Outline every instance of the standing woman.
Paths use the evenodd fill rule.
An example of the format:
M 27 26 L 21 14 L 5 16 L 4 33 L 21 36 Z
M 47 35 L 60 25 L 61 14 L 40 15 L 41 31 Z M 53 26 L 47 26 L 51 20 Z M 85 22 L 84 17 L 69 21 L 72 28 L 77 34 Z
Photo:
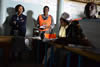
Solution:
M 26 17 L 27 16 L 23 15 L 24 10 L 25 11 L 24 7 L 20 4 L 18 4 L 15 8 L 16 14 L 12 16 L 12 22 L 10 23 L 11 27 L 12 27 L 11 32 L 10 34 L 14 36 L 21 36 L 25 37 L 26 31 Z
M 49 34 L 54 27 L 54 25 L 55 27 L 53 18 L 50 14 L 49 16 L 49 6 L 44 6 L 43 10 L 43 14 L 40 14 L 38 17 L 37 23 L 39 27 L 40 35 L 41 39 L 44 40 L 49 39 L 47 34 Z

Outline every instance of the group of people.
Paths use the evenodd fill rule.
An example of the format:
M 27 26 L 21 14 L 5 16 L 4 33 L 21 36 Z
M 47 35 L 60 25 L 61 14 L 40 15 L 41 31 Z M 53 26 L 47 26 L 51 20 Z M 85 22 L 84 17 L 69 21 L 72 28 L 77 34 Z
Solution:
M 25 37 L 26 31 L 26 23 L 27 17 L 22 13 L 26 10 L 24 8 L 21 4 L 18 4 L 15 8 L 16 14 L 12 16 L 11 22 L 9 23 L 11 27 L 11 30 L 10 35 L 17 36 L 21 36 Z M 44 14 L 39 15 L 39 16 L 37 20 L 37 25 L 36 26 L 40 29 L 38 29 L 40 32 L 41 39 L 45 38 L 44 37 L 44 33 L 46 32 L 49 32 L 49 30 L 54 28 L 54 21 L 52 16 L 48 14 L 49 10 L 49 7 L 48 6 L 44 6 L 43 11 Z
M 11 30 L 10 35 L 14 35 L 25 36 L 26 30 L 26 18 L 28 18 L 24 15 L 23 14 L 23 13 L 25 10 L 23 6 L 19 4 L 19 6 L 18 4 L 15 8 L 16 14 L 12 16 L 11 22 L 9 23 L 11 27 Z
M 10 35 L 14 35 L 23 36 L 25 37 L 26 31 L 26 23 L 27 17 L 22 13 L 26 10 L 25 9 L 21 4 L 18 4 L 15 8 L 16 14 L 12 16 L 11 22 L 9 23 L 11 27 L 11 30 Z M 44 33 L 48 33 L 52 30 L 50 29 L 53 29 L 55 25 L 54 22 L 54 20 L 52 16 L 48 14 L 49 10 L 49 7 L 48 6 L 44 6 L 43 10 L 43 14 L 40 14 L 38 17 L 37 21 L 37 25 L 36 25 L 39 29 L 41 38 L 42 40 L 45 36 Z M 97 7 L 95 3 L 91 2 L 87 3 L 87 5 L 85 7 L 84 14 L 87 16 L 84 18 L 96 18 L 96 15 L 95 15 L 97 12 Z M 68 23 L 72 21 L 68 20 L 68 18 L 70 18 L 69 14 L 65 12 L 66 13 L 63 13 L 60 19 L 60 24 L 61 22 L 60 28 L 63 29 L 61 26 L 64 26 L 66 29 L 70 23 Z M 60 29 L 59 34 L 59 36 L 63 37 L 64 36 L 65 36 L 64 30 L 62 34 L 61 32 L 62 32 Z M 65 22 L 67 23 L 62 23 Z
M 84 41 L 88 40 L 87 39 L 87 38 L 83 33 L 79 23 L 79 19 L 73 20 L 70 19 L 70 15 L 68 13 L 64 12 L 64 14 L 63 12 L 60 18 L 60 23 L 59 32 L 58 39 L 55 41 L 60 42 L 64 42 L 62 43 L 66 42 L 68 45 L 68 43 L 77 44 L 82 44 L 87 43 L 88 45 L 89 41 L 88 43 Z M 22 13 L 25 11 L 24 7 L 20 4 L 18 4 L 15 8 L 16 14 L 12 16 L 12 19 L 10 23 L 9 23 L 11 27 L 11 30 L 10 35 L 17 36 L 21 36 L 25 37 L 26 31 L 26 24 L 27 16 L 26 16 Z M 43 14 L 41 14 L 39 15 L 37 21 L 37 26 L 36 24 L 37 28 L 38 26 L 39 34 L 42 40 L 45 39 L 46 39 L 46 33 L 50 33 L 54 28 L 55 27 L 54 20 L 52 16 L 48 14 L 49 10 L 49 7 L 48 6 L 44 6 L 43 10 Z M 96 4 L 92 2 L 90 2 L 86 4 L 85 8 L 84 13 L 86 16 L 85 18 L 91 19 L 91 18 L 94 19 L 96 18 L 97 8 Z M 81 19 L 85 19 L 83 18 L 81 18 Z

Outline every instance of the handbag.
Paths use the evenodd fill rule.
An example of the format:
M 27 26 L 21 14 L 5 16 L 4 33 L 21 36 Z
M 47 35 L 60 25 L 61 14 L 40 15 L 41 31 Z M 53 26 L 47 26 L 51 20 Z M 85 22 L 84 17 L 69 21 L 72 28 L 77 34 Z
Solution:
M 46 37 L 44 38 L 51 39 L 56 39 L 56 34 L 52 28 L 51 31 L 48 33 L 45 32 L 44 36 Z

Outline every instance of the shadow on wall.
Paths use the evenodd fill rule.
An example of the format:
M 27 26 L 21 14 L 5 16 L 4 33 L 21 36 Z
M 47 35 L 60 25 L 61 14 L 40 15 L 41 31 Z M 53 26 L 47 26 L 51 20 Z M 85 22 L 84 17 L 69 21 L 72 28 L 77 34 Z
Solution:
M 30 10 L 28 11 L 27 12 L 27 17 L 26 30 L 26 36 L 29 37 L 33 36 L 33 29 L 35 26 L 37 22 L 36 21 L 33 17 L 32 19 L 33 12 L 34 11 Z
M 81 18 L 85 17 L 84 13 L 82 12 L 77 16 Z
M 7 10 L 8 16 L 7 16 L 5 21 L 3 25 L 4 34 L 5 36 L 9 36 L 10 34 L 11 28 L 9 24 L 11 21 L 12 16 L 17 13 L 15 11 L 15 8 L 12 7 L 8 7 Z

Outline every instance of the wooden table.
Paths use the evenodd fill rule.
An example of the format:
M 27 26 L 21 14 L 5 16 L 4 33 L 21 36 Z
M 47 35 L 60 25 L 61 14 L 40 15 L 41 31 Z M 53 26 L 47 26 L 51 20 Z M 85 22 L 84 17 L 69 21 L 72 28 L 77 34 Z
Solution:
M 63 48 L 67 50 L 68 51 L 70 51 L 80 55 L 85 56 L 96 61 L 99 61 L 100 63 L 100 54 L 97 54 L 93 52 L 85 50 L 86 49 L 77 48 L 69 47 L 63 44 L 60 44 L 51 42 L 49 43 L 57 48 Z
M 73 52 L 80 55 L 85 56 L 90 59 L 92 59 L 96 61 L 100 62 L 100 54 L 95 53 L 90 51 L 88 51 L 84 49 L 77 48 L 67 47 L 69 46 L 64 46 L 65 49 L 69 51 Z
M 6 67 L 8 66 L 8 63 L 9 51 L 11 47 L 12 38 L 14 37 L 11 36 L 0 36 L 0 48 L 3 48 L 4 50 L 3 55 L 4 61 L 3 62 Z

